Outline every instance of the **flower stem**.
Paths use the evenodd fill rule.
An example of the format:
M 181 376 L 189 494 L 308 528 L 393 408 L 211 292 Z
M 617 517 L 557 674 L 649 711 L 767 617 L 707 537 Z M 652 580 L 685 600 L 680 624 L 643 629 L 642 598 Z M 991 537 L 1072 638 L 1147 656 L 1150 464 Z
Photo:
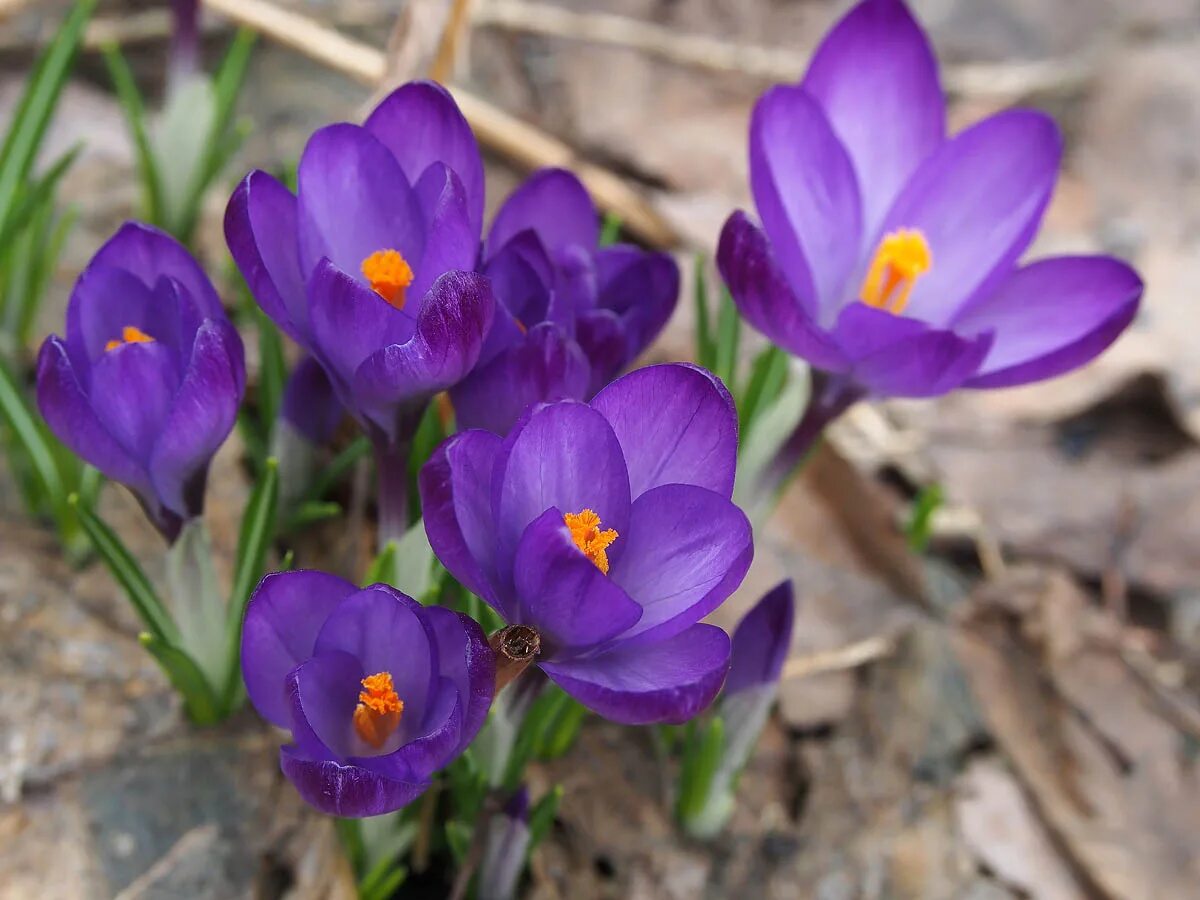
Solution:
M 399 541 L 407 532 L 409 524 L 408 493 L 408 469 L 410 448 L 408 444 L 397 445 L 380 441 L 375 444 L 375 452 L 378 486 L 378 522 L 377 547 L 381 553 L 391 540 Z
M 814 377 L 814 387 L 812 397 L 796 428 L 784 443 L 763 474 L 761 488 L 762 493 L 777 499 L 786 485 L 815 448 L 827 427 L 865 395 L 862 389 L 844 379 L 817 373 Z

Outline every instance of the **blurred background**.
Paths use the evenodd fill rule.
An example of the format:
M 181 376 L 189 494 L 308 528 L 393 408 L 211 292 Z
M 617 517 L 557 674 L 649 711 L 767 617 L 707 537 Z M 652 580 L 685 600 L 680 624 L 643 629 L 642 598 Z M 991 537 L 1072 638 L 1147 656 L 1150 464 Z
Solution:
M 713 619 L 727 627 L 783 575 L 794 577 L 800 612 L 778 711 L 741 783 L 740 803 L 727 835 L 708 845 L 680 838 L 670 820 L 669 775 L 647 732 L 590 721 L 573 753 L 533 772 L 566 791 L 553 831 L 535 858 L 526 891 L 535 898 L 1188 898 L 1200 893 L 1200 703 L 1196 689 L 1200 633 L 1200 2 L 1190 0 L 912 0 L 940 55 L 955 130 L 1007 105 L 1035 105 L 1055 115 L 1067 137 L 1064 171 L 1035 254 L 1101 251 L 1130 258 L 1149 286 L 1139 321 L 1100 361 L 1068 377 L 1029 388 L 860 407 L 843 419 L 757 538 L 757 559 L 744 588 Z M 251 125 L 244 145 L 204 199 L 194 241 L 213 276 L 229 268 L 220 221 L 231 186 L 252 166 L 276 169 L 296 160 L 310 131 L 330 121 L 360 119 L 380 90 L 434 67 L 464 93 L 488 160 L 490 209 L 536 164 L 589 165 L 597 198 L 623 220 L 628 238 L 675 251 L 687 273 L 735 206 L 748 206 L 745 130 L 753 100 L 770 83 L 799 80 L 811 48 L 850 4 L 841 0 L 483 0 L 461 5 L 453 59 L 436 58 L 449 4 L 376 0 L 224 0 L 204 10 L 201 35 L 210 71 L 242 23 L 262 29 L 236 109 Z M 13 475 L 0 470 L 0 897 L 352 897 L 352 885 L 330 824 L 303 807 L 277 772 L 276 740 L 247 713 L 221 732 L 189 730 L 154 663 L 135 644 L 136 625 L 117 587 L 100 567 L 69 567 L 53 532 L 27 518 Z M 83 144 L 57 195 L 75 217 L 30 336 L 33 346 L 60 325 L 73 279 L 105 237 L 139 207 L 136 154 L 99 48 L 117 43 L 149 103 L 162 95 L 171 28 L 166 3 L 102 0 L 40 152 L 46 163 Z M 71 5 L 59 0 L 0 0 L 0 123 L 9 123 L 31 65 Z M 208 510 L 217 542 L 231 555 L 248 482 L 236 433 L 215 462 Z M 135 549 L 158 540 L 122 491 L 104 494 L 105 513 Z M 649 359 L 688 359 L 693 351 L 689 284 L 677 314 Z M 915 550 L 901 528 L 934 490 L 942 498 Z

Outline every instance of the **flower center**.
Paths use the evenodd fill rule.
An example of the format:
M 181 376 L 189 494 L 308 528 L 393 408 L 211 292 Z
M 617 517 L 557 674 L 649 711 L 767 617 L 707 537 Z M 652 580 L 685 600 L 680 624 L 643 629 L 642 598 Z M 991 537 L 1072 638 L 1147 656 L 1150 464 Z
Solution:
M 105 346 L 105 352 L 110 351 L 126 344 L 133 343 L 146 343 L 153 342 L 154 338 L 150 336 L 135 326 L 127 325 L 122 329 L 121 338 L 108 341 Z
M 362 689 L 353 716 L 353 725 L 359 737 L 373 748 L 380 748 L 399 726 L 404 704 L 394 689 L 392 677 L 389 672 L 383 671 L 361 679 Z
M 860 298 L 863 303 L 898 315 L 902 313 L 907 305 L 916 280 L 932 267 L 931 251 L 923 233 L 914 229 L 900 229 L 886 235 L 881 241 L 860 291 Z
M 601 520 L 597 513 L 587 507 L 578 513 L 564 513 L 564 521 L 570 531 L 573 541 L 583 554 L 605 574 L 610 570 L 606 550 L 618 537 L 618 532 L 612 529 L 600 530 Z
M 374 252 L 362 261 L 361 270 L 375 292 L 396 309 L 403 309 L 406 299 L 405 295 L 414 278 L 413 270 L 400 252 L 394 249 L 385 249 Z

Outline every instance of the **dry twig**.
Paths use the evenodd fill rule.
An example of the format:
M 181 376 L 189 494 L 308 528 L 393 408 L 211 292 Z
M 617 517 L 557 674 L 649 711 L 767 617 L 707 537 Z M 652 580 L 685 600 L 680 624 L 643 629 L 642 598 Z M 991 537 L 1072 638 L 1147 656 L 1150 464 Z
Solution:
M 781 675 L 783 680 L 799 679 L 825 673 L 851 669 L 884 658 L 893 652 L 895 645 L 894 638 L 877 635 L 870 638 L 827 651 L 823 651 L 788 660 Z

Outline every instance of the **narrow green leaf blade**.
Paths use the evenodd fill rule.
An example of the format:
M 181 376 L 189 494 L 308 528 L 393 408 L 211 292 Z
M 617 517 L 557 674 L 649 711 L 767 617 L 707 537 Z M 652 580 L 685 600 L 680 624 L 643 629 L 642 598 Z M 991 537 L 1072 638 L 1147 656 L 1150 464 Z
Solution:
M 529 823 L 530 838 L 527 853 L 527 858 L 547 835 L 557 814 L 564 792 L 561 784 L 557 784 L 542 797 L 530 812 Z
M 19 444 L 37 477 L 44 495 L 56 511 L 65 511 L 67 494 L 61 472 L 55 458 L 55 451 L 40 423 L 28 405 L 16 380 L 5 365 L 0 362 L 0 414 Z
M 139 635 L 139 641 L 158 662 L 173 685 L 183 698 L 189 718 L 198 725 L 214 724 L 223 718 L 212 687 L 193 660 L 185 652 L 150 633 L 144 632 Z
M 745 435 L 761 412 L 772 404 L 782 391 L 786 380 L 788 368 L 788 354 L 772 344 L 759 353 L 752 365 L 750 378 L 738 405 L 740 433 Z
M 155 225 L 165 228 L 163 192 L 161 177 L 148 133 L 144 105 L 131 69 L 116 45 L 110 44 L 104 48 L 103 55 L 120 104 L 123 108 L 134 145 L 142 182 L 146 218 Z
M 724 745 L 724 725 L 720 717 L 715 717 L 705 726 L 701 726 L 688 745 L 682 769 L 678 803 L 678 816 L 683 822 L 698 815 L 703 808 L 714 776 L 720 763 Z
M 741 319 L 727 289 L 722 286 L 718 311 L 714 372 L 725 384 L 732 395 L 737 396 L 737 387 L 736 383 L 738 355 L 740 342 Z
M 615 244 L 620 237 L 622 222 L 621 216 L 614 212 L 607 212 L 603 218 L 599 243 L 600 247 L 605 247 Z
M 710 370 L 714 369 L 716 362 L 715 345 L 711 335 L 707 273 L 707 260 L 703 254 L 697 254 L 694 264 L 694 295 L 696 326 L 696 359 L 699 365 Z

